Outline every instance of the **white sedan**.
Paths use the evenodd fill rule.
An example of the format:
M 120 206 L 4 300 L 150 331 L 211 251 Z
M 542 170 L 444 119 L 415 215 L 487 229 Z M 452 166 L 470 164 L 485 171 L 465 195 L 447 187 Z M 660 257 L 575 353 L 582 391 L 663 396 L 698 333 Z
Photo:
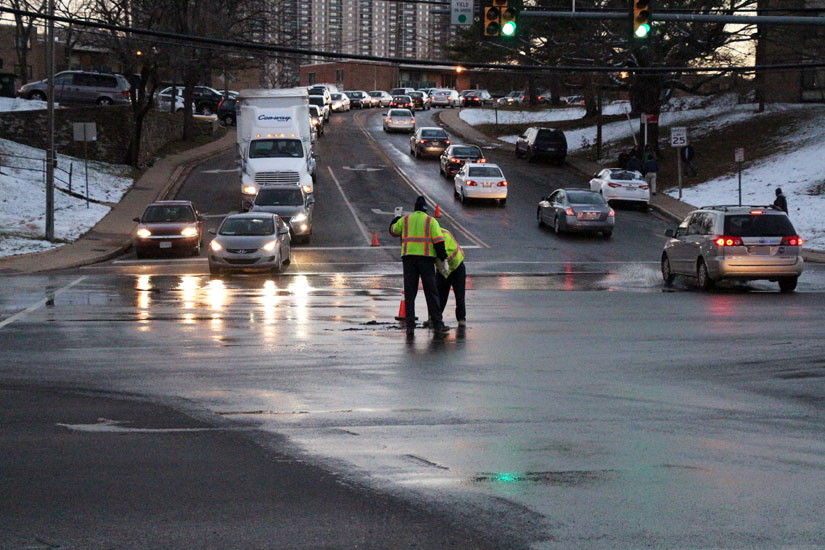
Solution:
M 608 168 L 594 175 L 590 182 L 590 189 L 600 193 L 606 201 L 627 201 L 640 206 L 643 211 L 647 210 L 650 199 L 649 187 L 644 180 L 642 174 L 636 171 L 617 168 Z
M 415 119 L 411 111 L 407 109 L 390 109 L 387 113 L 382 115 L 384 117 L 383 124 L 384 131 L 388 133 L 393 131 L 397 131 L 411 133 L 415 132 Z
M 459 170 L 454 179 L 454 196 L 464 202 L 469 199 L 486 199 L 497 200 L 500 206 L 505 206 L 508 192 L 508 182 L 498 165 L 485 163 L 467 163 Z

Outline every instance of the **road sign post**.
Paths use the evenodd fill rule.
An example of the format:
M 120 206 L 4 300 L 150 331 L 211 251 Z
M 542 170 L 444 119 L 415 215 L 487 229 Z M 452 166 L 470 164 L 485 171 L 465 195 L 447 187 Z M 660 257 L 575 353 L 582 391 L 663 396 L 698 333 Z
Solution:
M 687 131 L 687 127 L 671 127 L 671 147 L 677 148 L 677 167 L 678 189 L 678 197 L 680 201 L 682 198 L 682 155 L 684 148 L 688 145 Z
M 473 8 L 474 10 L 473 0 L 451 0 L 451 7 L 450 11 L 451 17 L 451 24 L 461 26 L 470 26 L 473 22 Z
M 744 148 L 735 148 L 735 160 L 738 164 L 738 184 L 739 206 L 743 205 L 742 204 L 742 164 L 744 161 Z
M 80 141 L 84 142 L 84 165 L 85 181 L 87 208 L 89 208 L 88 166 L 88 154 L 87 149 L 89 141 L 96 141 L 96 122 L 87 123 L 79 122 L 81 123 L 73 123 L 73 135 L 74 141 Z

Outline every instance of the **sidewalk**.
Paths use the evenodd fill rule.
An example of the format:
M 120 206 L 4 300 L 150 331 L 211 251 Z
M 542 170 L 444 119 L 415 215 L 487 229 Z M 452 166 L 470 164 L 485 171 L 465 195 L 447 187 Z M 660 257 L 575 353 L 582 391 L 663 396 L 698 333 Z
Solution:
M 460 109 L 442 109 L 436 117 L 455 134 L 463 139 L 478 145 L 504 149 L 512 149 L 512 144 L 492 138 L 480 132 L 462 120 L 459 115 Z M 697 207 L 673 198 L 664 193 L 658 193 L 652 197 L 649 204 L 650 208 L 675 222 L 679 222 Z M 589 179 L 593 174 L 602 170 L 604 166 L 589 160 L 568 156 L 566 160 L 567 165 Z M 805 261 L 820 263 L 825 263 L 825 251 L 803 248 L 802 254 Z
M 130 246 L 136 224 L 132 219 L 141 215 L 147 204 L 162 198 L 179 183 L 183 181 L 189 173 L 198 163 L 232 149 L 235 143 L 235 131 L 229 131 L 224 137 L 211 143 L 160 159 L 137 180 L 119 203 L 88 232 L 75 242 L 44 252 L 0 258 L 0 274 L 29 273 L 70 268 L 97 263 L 116 256 Z

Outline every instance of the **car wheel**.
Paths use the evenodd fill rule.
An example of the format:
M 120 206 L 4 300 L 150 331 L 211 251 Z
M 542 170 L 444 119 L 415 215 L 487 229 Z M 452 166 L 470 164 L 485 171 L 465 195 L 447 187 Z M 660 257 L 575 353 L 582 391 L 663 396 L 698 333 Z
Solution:
M 209 269 L 210 275 L 215 276 L 219 276 L 222 274 L 222 270 L 218 267 L 213 265 L 210 262 L 209 267 Z
M 783 278 L 778 281 L 781 292 L 786 293 L 792 292 L 796 289 L 797 285 L 798 279 L 797 277 L 792 277 L 788 278 Z
M 646 203 L 641 203 L 640 207 L 640 211 L 645 213 L 648 212 L 649 207 L 648 203 L 644 202 Z
M 539 227 L 543 227 L 546 225 L 545 224 L 541 215 L 541 208 L 538 208 L 536 214 L 537 221 Z
M 607 240 L 608 239 L 610 239 L 612 235 L 612 231 L 603 231 L 602 234 L 603 238 Z
M 661 262 L 661 271 L 665 287 L 671 287 L 675 277 L 672 271 L 671 266 L 669 259 L 667 255 L 663 255 Z
M 553 225 L 553 229 L 556 234 L 560 234 L 561 232 L 560 222 L 557 214 L 554 218 Z
M 454 199 L 458 199 L 459 198 L 459 194 L 458 190 L 457 190 L 454 185 Z
M 45 93 L 38 91 L 34 91 L 29 95 L 29 99 L 32 100 L 46 101 L 46 97 Z
M 142 249 L 136 246 L 135 250 L 136 258 L 139 259 L 143 259 L 147 257 L 147 256 L 146 252 Z
M 502 199 L 498 199 L 498 203 L 499 207 L 504 207 L 506 204 L 506 198 Z
M 461 203 L 464 204 L 466 204 L 467 199 L 466 198 L 462 190 L 459 194 L 459 198 Z
M 707 291 L 711 290 L 714 286 L 714 280 L 710 277 L 705 261 L 702 259 L 700 259 L 697 265 L 697 283 L 700 289 Z
M 201 104 L 203 105 L 198 106 L 197 110 L 198 114 L 206 116 L 213 114 L 212 107 L 206 104 Z
M 531 152 L 529 148 L 525 154 L 525 155 L 529 163 L 534 163 L 535 161 L 535 157 Z
M 517 146 L 514 150 L 515 158 L 517 159 L 521 158 L 520 152 L 519 151 Z
M 223 120 L 224 124 L 227 126 L 229 126 L 233 124 L 233 119 L 230 115 L 226 115 Z
M 108 106 L 113 104 L 113 102 L 111 98 L 105 97 L 100 97 L 96 102 L 97 105 L 102 106 Z
M 199 257 L 201 252 L 201 243 L 199 242 L 190 252 L 193 257 Z

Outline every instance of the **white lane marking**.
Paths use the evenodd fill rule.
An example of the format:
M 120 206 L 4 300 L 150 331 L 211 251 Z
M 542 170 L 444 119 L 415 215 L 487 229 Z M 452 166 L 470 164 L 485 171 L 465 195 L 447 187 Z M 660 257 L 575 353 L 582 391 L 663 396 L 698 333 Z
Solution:
M 357 215 L 357 213 L 345 194 L 343 189 L 333 171 L 331 167 L 327 167 L 346 205 L 349 209 L 359 229 L 362 233 L 366 241 L 370 243 L 370 236 L 366 228 Z
M 87 276 L 81 276 L 70 283 L 54 292 L 54 294 L 45 298 L 1 322 L 0 323 L 0 329 L 24 317 L 30 313 L 42 307 L 67 290 L 84 280 Z
M 120 421 L 103 418 L 99 418 L 97 424 L 74 424 L 56 423 L 57 426 L 61 426 L 73 431 L 92 433 L 184 433 L 214 431 L 232 431 L 247 430 L 250 428 L 216 428 L 212 427 L 204 428 L 134 428 L 121 426 L 129 421 Z
M 211 174 L 232 173 L 236 173 L 240 172 L 240 168 L 235 168 L 233 169 L 219 169 L 207 170 L 201 171 L 201 173 L 206 174 Z

